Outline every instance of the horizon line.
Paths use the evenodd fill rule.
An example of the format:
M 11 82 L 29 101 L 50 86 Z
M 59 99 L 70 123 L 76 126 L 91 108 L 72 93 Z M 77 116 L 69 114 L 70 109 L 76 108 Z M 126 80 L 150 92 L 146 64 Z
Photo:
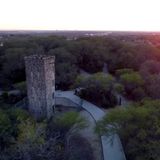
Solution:
M 68 31 L 69 33 L 69 31 L 82 32 L 80 31 L 89 32 L 87 31 L 92 32 L 145 32 L 143 33 L 148 32 L 160 32 L 160 29 L 159 31 L 157 30 L 158 31 L 150 30 L 95 30 L 91 29 L 91 30 L 86 29 L 88 30 L 82 29 L 0 29 L 0 32 L 9 31 L 7 32 L 14 31 L 27 31 L 25 32 L 30 31 L 40 31 L 44 32 L 42 31 L 46 32 L 44 31 L 48 32 L 46 31 L 50 32 L 55 31 L 59 32 L 64 31 Z

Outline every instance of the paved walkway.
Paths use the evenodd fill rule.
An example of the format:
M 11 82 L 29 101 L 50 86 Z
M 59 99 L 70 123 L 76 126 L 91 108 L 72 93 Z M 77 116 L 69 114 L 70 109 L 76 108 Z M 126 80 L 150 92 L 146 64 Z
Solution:
M 121 107 L 126 107 L 131 103 L 133 102 L 130 101 L 122 95 L 118 93 L 116 93 L 116 96 L 118 100 L 121 99 Z
M 118 135 L 115 135 L 111 144 L 110 139 L 110 137 L 102 136 L 101 138 L 102 142 L 102 146 L 104 158 L 104 160 L 126 160 L 125 154 L 124 154 L 122 145 L 121 143 Z M 105 112 L 95 105 L 85 100 L 80 99 L 78 96 L 74 95 L 74 92 L 72 91 L 56 91 L 56 97 L 62 97 L 70 99 L 70 100 L 76 104 L 81 106 L 82 107 L 91 114 L 96 121 L 101 120 L 106 113 L 107 112 Z
M 102 70 L 103 73 L 108 74 L 109 74 L 108 70 L 107 63 L 104 63 Z
M 87 127 L 82 128 L 78 133 L 87 140 L 88 140 L 88 141 L 92 147 L 93 150 L 94 160 L 103 160 L 103 156 L 102 147 L 100 136 L 97 134 L 95 132 L 96 123 L 93 117 L 85 110 L 81 110 L 80 113 L 81 117 L 83 117 L 85 119 Z

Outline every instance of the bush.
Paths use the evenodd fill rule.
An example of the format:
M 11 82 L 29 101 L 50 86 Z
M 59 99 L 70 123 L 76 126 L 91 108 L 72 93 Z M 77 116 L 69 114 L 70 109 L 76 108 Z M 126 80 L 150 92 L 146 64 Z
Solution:
M 50 121 L 49 121 L 47 129 L 47 132 L 48 136 L 46 137 L 52 137 L 57 132 L 59 132 L 62 137 L 64 138 L 63 136 L 70 130 L 74 128 L 75 131 L 77 131 L 77 130 L 82 128 L 85 127 L 85 123 L 86 123 L 84 119 L 80 117 L 79 113 L 75 112 L 68 112 L 66 113 L 60 114 L 60 115 L 55 117 Z
M 69 143 L 70 143 L 68 147 L 69 149 L 69 151 L 67 155 L 67 160 L 94 160 L 93 154 L 93 150 L 91 146 L 87 140 L 79 135 L 75 135 L 77 136 L 73 136 L 70 141 Z

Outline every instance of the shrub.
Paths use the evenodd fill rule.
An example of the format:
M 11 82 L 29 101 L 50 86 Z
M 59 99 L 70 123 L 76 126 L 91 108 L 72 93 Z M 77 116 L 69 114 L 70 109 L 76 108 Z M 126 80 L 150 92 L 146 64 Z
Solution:
M 116 73 L 115 73 L 117 77 L 119 77 L 123 74 L 129 74 L 133 72 L 133 69 L 127 68 L 123 68 L 125 69 L 120 69 L 116 70 Z
M 73 136 L 68 147 L 69 148 L 69 152 L 67 154 L 67 159 L 70 160 L 94 160 L 93 154 L 93 150 L 89 142 L 84 138 L 79 135 L 75 135 L 77 136 Z

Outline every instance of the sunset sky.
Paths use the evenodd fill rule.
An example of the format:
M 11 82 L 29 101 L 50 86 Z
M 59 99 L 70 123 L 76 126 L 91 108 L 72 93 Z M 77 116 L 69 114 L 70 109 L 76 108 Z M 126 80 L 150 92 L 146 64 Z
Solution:
M 121 30 L 134 31 L 160 31 L 160 0 L 0 0 L 0 30 L 20 29 L 25 30 L 88 30 L 116 30 L 123 31 Z

